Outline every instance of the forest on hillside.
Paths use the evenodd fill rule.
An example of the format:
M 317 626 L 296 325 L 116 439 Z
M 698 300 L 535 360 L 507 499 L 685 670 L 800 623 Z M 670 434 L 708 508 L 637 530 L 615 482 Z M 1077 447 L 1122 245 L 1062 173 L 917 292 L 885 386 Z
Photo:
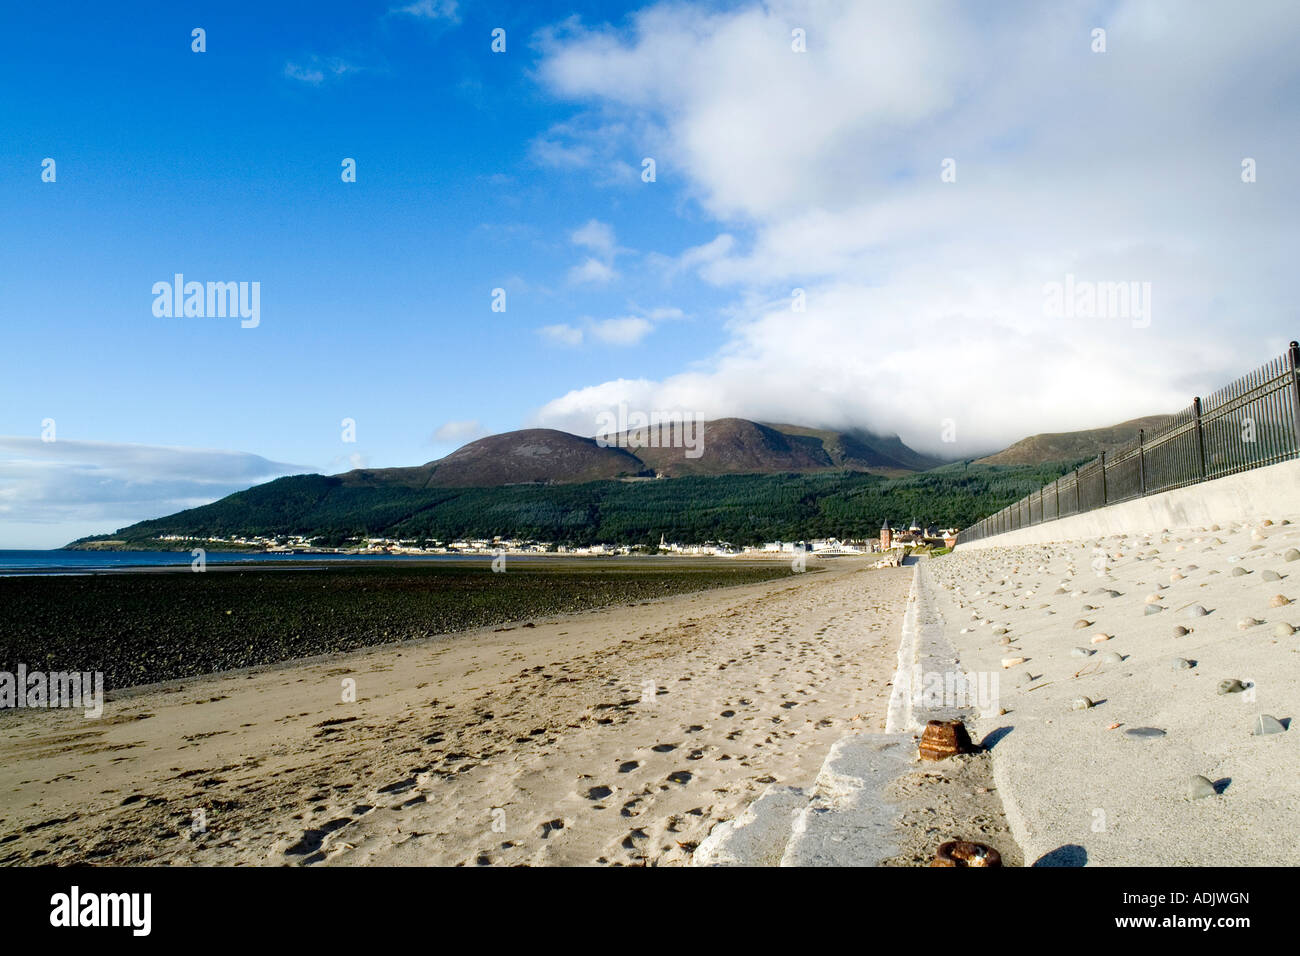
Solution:
M 302 535 L 316 538 L 319 545 L 335 547 L 366 536 L 437 541 L 500 536 L 579 546 L 597 543 L 656 545 L 662 536 L 682 544 L 721 540 L 738 546 L 833 536 L 844 539 L 874 537 L 884 520 L 963 527 L 1013 502 L 1071 469 L 1076 463 L 997 466 L 960 462 L 905 477 L 889 478 L 857 472 L 771 475 L 735 475 L 569 484 L 430 489 L 349 486 L 335 476 L 306 475 L 278 479 L 209 504 L 82 541 L 115 539 L 137 547 L 158 536 Z

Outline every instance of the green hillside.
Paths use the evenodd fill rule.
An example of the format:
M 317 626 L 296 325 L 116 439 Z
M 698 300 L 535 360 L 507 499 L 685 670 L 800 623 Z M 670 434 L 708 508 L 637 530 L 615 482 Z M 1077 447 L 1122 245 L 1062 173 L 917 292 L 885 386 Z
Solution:
M 158 535 L 214 536 L 299 534 L 318 538 L 318 545 L 339 546 L 354 538 L 368 536 L 449 541 L 461 538 L 517 537 L 573 545 L 600 543 L 657 544 L 661 535 L 680 542 L 726 541 L 736 545 L 827 536 L 874 537 L 885 517 L 897 522 L 914 518 L 943 526 L 963 526 L 1016 500 L 1074 466 L 1070 463 L 1005 466 L 956 463 L 899 478 L 854 472 L 771 475 L 729 475 L 551 485 L 514 485 L 490 488 L 413 488 L 402 484 L 358 486 L 335 476 L 306 475 L 282 478 L 172 516 L 138 523 L 113 534 L 80 540 L 73 547 L 110 539 L 134 547 L 150 547 Z

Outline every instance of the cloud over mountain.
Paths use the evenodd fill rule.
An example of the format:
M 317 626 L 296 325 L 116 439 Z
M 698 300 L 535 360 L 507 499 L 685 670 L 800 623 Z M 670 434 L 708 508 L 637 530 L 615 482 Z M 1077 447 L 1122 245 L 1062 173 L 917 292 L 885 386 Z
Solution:
M 778 2 L 719 13 L 673 2 L 648 7 L 619 28 L 569 24 L 545 35 L 541 80 L 555 96 L 578 103 L 582 119 L 552 130 L 551 139 L 573 152 L 603 158 L 613 137 L 631 150 L 654 150 L 663 182 L 678 181 L 718 232 L 712 241 L 652 255 L 670 274 L 687 270 L 734 297 L 724 347 L 662 378 L 606 381 L 570 391 L 539 408 L 536 422 L 576 429 L 619 400 L 643 407 L 898 430 L 907 443 L 930 452 L 983 452 L 1034 432 L 1080 428 L 1173 409 L 1281 351 L 1296 330 L 1287 285 L 1298 247 L 1290 216 L 1300 195 L 1291 167 L 1300 150 L 1297 126 L 1276 119 L 1291 114 L 1300 83 L 1292 43 L 1300 31 L 1300 8 L 1288 3 L 1124 2 L 1102 11 L 1090 4 L 1000 4 L 997 17 L 947 3 Z M 1050 315 L 1043 290 L 1069 275 L 1084 283 L 1151 283 L 1150 314 Z M 806 30 L 807 53 L 791 51 L 793 28 Z M 1093 52 L 1095 28 L 1106 29 L 1106 52 Z M 1257 163 L 1257 182 L 1242 181 L 1247 158 Z M 941 441 L 950 422 L 958 442 Z

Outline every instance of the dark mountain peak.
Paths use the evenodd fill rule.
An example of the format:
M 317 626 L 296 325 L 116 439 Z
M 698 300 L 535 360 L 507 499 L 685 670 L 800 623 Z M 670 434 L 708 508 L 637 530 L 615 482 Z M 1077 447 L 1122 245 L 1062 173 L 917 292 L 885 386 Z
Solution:
M 787 435 L 769 426 L 742 418 L 723 418 L 701 423 L 694 435 L 701 440 L 691 448 L 679 440 L 669 447 L 656 447 L 644 443 L 646 437 L 634 431 L 616 435 L 616 442 L 630 451 L 658 473 L 672 477 L 687 475 L 752 474 L 811 471 L 833 467 L 833 463 L 818 443 Z M 657 435 L 649 435 L 652 443 Z
M 447 456 L 423 467 L 430 470 L 429 485 L 441 487 L 491 486 L 520 483 L 582 482 L 638 475 L 645 471 L 645 465 L 635 456 L 622 448 L 602 446 L 594 440 L 553 429 L 535 428 L 519 430 L 485 437 L 461 447 Z
M 921 454 L 904 444 L 896 434 L 877 434 L 864 429 L 835 430 L 783 424 L 771 424 L 770 427 L 789 435 L 815 439 L 820 442 L 834 466 L 850 470 L 860 470 L 892 475 L 931 469 L 943 464 L 943 460 Z

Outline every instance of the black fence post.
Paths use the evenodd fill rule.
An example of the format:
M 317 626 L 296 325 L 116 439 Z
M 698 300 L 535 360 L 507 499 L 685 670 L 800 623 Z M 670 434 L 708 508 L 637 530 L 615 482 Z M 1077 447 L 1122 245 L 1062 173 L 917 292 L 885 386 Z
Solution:
M 1292 435 L 1293 447 L 1292 452 L 1300 452 L 1300 342 L 1292 340 L 1289 346 L 1288 356 L 1292 377 L 1293 431 Z
M 1286 403 L 1286 398 L 1276 394 L 1287 386 L 1285 378 L 1290 375 L 1290 404 L 1293 417 L 1289 448 L 1284 456 L 1271 448 L 1263 461 L 1246 462 L 1242 467 L 1249 468 L 1286 458 L 1300 458 L 1300 341 L 1292 340 L 1285 356 L 1286 370 L 1279 375 L 1277 358 L 1230 385 L 1215 396 L 1226 395 L 1230 401 L 1220 403 L 1212 413 L 1211 421 L 1220 421 L 1229 405 L 1249 397 L 1249 402 Z M 1197 471 L 1194 475 L 1186 470 L 1185 427 L 1187 423 L 1180 412 L 1173 424 L 1157 431 L 1157 445 L 1170 444 L 1169 448 L 1157 454 L 1156 488 L 1152 488 L 1146 470 L 1145 429 L 1138 429 L 1137 444 L 1140 495 L 1145 497 L 1155 491 L 1208 480 L 1209 463 L 1207 459 L 1203 401 L 1196 395 L 1191 409 L 1196 443 Z M 1049 520 L 1046 513 L 1047 489 L 1046 484 L 1020 500 L 981 520 L 977 526 L 976 537 L 1005 533 Z M 1110 500 L 1106 453 L 1082 467 L 1099 466 L 1101 472 L 1101 504 L 1089 508 L 1107 506 Z M 1073 471 L 1075 506 L 1074 514 L 1082 514 L 1082 468 Z M 1055 519 L 1063 515 L 1058 477 L 1052 483 Z M 1036 520 L 1033 511 L 1036 497 L 1039 510 Z M 1270 407 L 1276 413 L 1277 404 Z
M 1139 467 L 1140 491 L 1142 496 L 1146 496 L 1146 482 L 1144 458 L 1144 430 L 1140 428 L 1138 437 L 1139 449 Z
M 1200 473 L 1200 478 L 1204 479 L 1207 473 L 1205 459 L 1202 420 L 1202 414 L 1201 397 L 1195 396 L 1193 404 L 1197 445 Z

